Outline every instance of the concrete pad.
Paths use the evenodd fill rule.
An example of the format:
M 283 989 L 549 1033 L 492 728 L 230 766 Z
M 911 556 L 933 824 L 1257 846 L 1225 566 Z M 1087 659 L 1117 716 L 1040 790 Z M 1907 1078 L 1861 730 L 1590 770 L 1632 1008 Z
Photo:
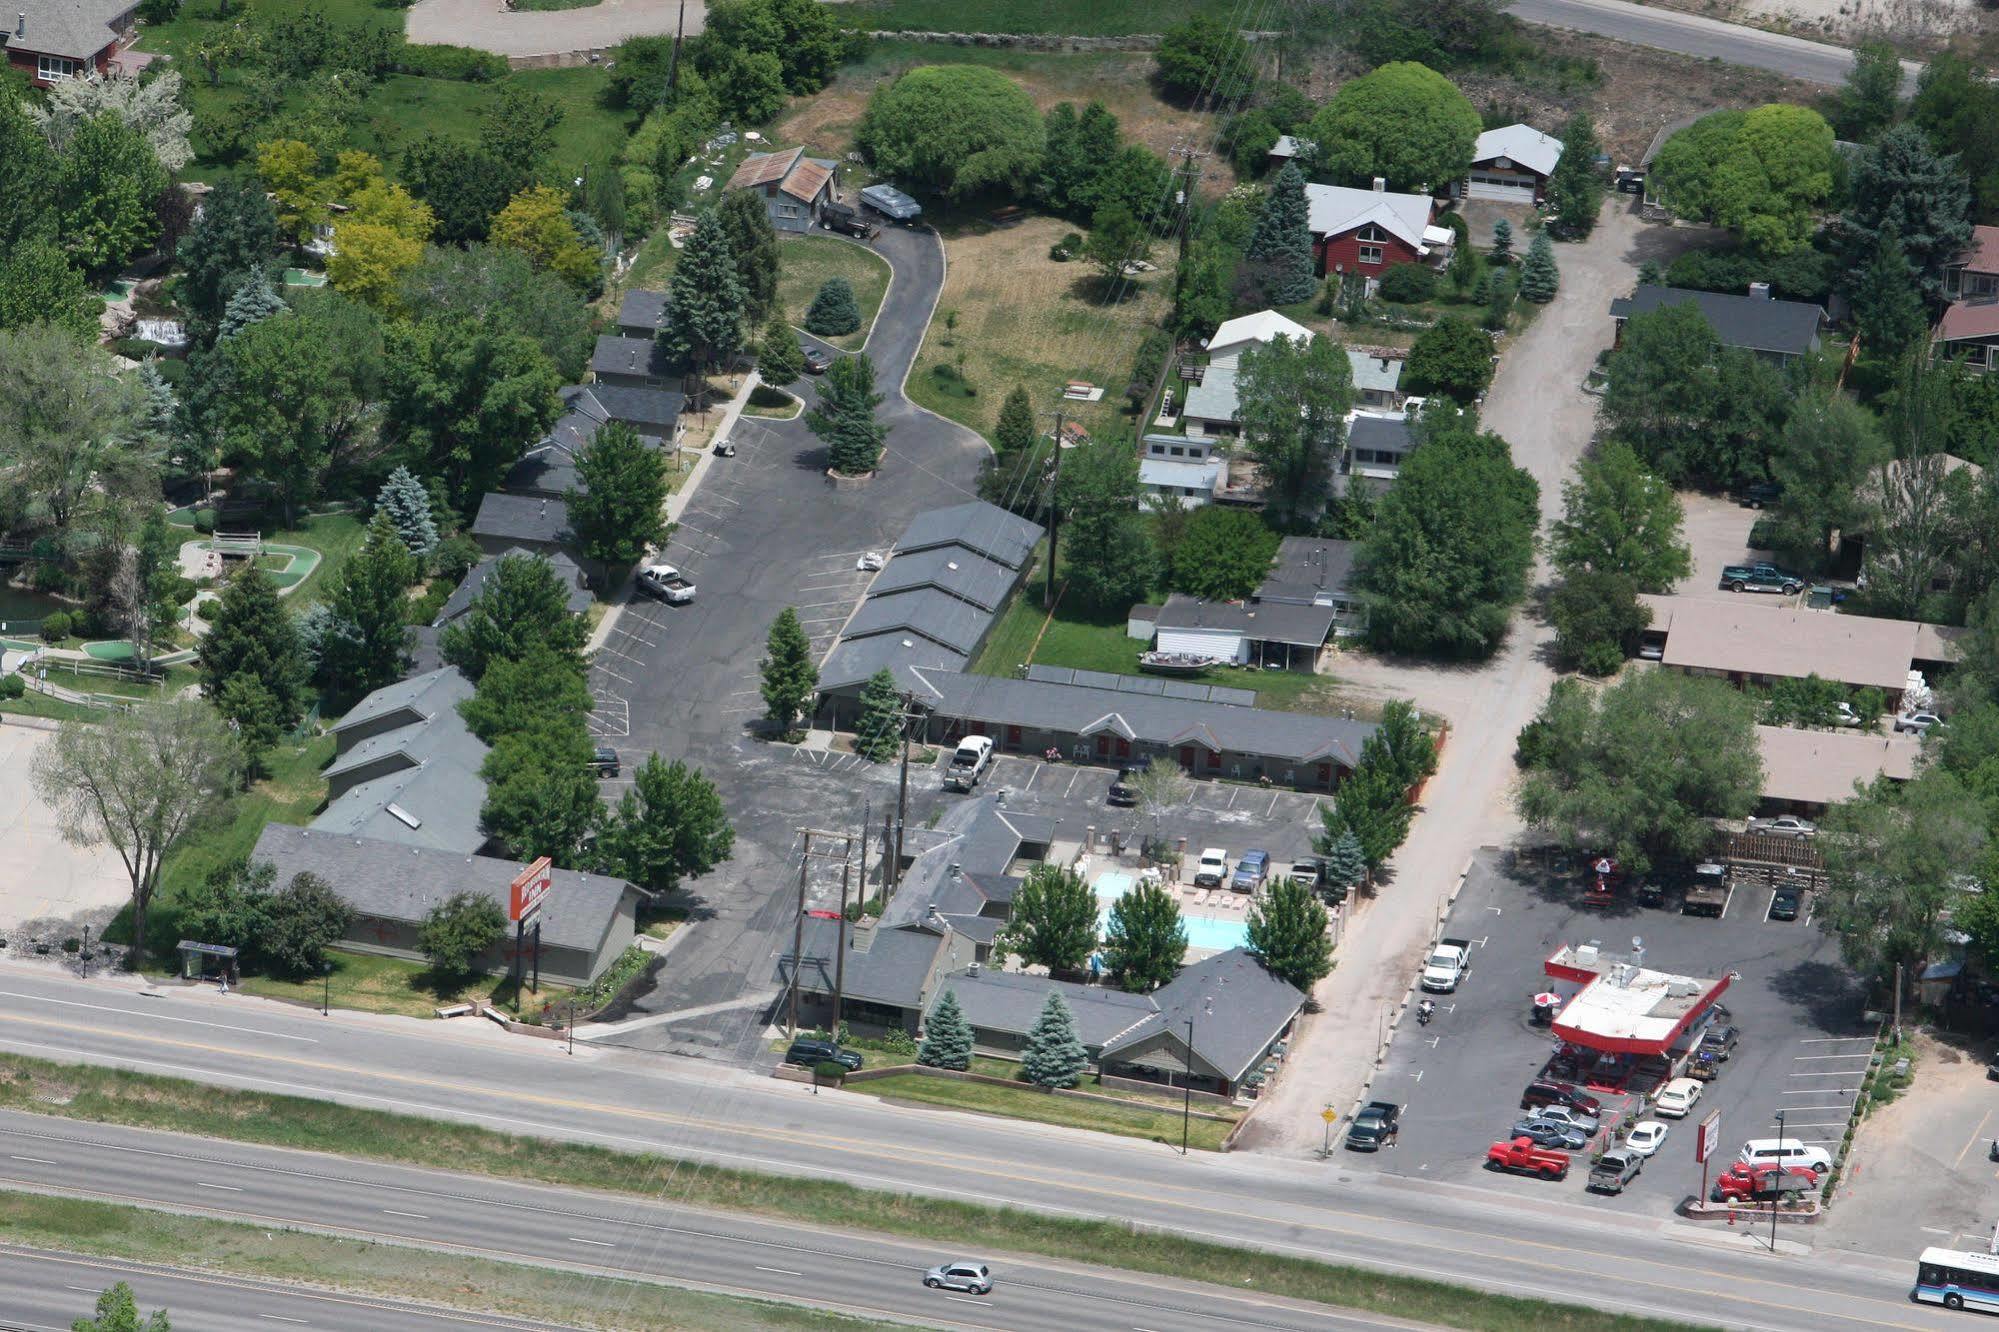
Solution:
M 0 892 L 0 932 L 12 932 L 32 922 L 90 923 L 99 928 L 130 897 L 130 881 L 119 855 L 108 846 L 81 849 L 63 842 L 52 811 L 34 793 L 28 772 L 35 753 L 53 739 L 53 732 L 14 724 L 0 725 L 0 838 L 9 849 L 10 873 L 6 889 Z

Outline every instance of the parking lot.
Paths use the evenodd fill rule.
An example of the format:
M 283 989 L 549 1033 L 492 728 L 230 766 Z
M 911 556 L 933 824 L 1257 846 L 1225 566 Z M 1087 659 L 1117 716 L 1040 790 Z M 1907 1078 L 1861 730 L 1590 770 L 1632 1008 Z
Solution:
M 1399 1144 L 1372 1159 L 1387 1172 L 1513 1190 L 1558 1191 L 1606 1208 L 1663 1214 L 1700 1190 L 1702 1170 L 1693 1159 L 1695 1127 L 1711 1110 L 1721 1111 L 1721 1169 L 1747 1139 L 1776 1136 L 1776 1115 L 1784 1112 L 1785 1134 L 1835 1150 L 1871 1054 L 1873 1027 L 1865 1023 L 1859 990 L 1839 960 L 1836 944 L 1803 917 L 1788 923 L 1767 920 L 1769 890 L 1735 889 L 1718 919 L 1687 917 L 1670 908 L 1640 908 L 1625 890 L 1607 907 L 1584 906 L 1577 878 L 1524 862 L 1509 872 L 1501 855 L 1485 852 L 1475 864 L 1441 934 L 1473 941 L 1472 970 L 1454 994 L 1434 996 L 1438 1012 L 1426 1027 L 1405 1014 L 1369 1096 L 1404 1105 Z M 1571 998 L 1578 986 L 1550 982 L 1541 964 L 1564 945 L 1598 941 L 1606 953 L 1630 955 L 1641 939 L 1645 968 L 1706 978 L 1735 976 L 1722 998 L 1742 1036 L 1733 1054 L 1686 1119 L 1671 1122 L 1666 1142 L 1622 1195 L 1604 1197 L 1584 1191 L 1588 1153 L 1578 1153 L 1568 1181 L 1558 1184 L 1485 1172 L 1483 1154 L 1519 1117 L 1518 1092 L 1540 1072 L 1555 1043 L 1546 1029 L 1531 1024 L 1530 996 L 1550 987 Z
M 1762 513 L 1725 496 L 1681 492 L 1684 513 L 1683 535 L 1692 553 L 1693 573 L 1672 590 L 1677 594 L 1705 599 L 1745 599 L 1774 607 L 1790 607 L 1800 603 L 1802 597 L 1786 597 L 1771 593 L 1733 593 L 1720 588 L 1721 572 L 1727 565 L 1774 561 L 1772 552 L 1751 550 L 1747 543 L 1753 526 Z

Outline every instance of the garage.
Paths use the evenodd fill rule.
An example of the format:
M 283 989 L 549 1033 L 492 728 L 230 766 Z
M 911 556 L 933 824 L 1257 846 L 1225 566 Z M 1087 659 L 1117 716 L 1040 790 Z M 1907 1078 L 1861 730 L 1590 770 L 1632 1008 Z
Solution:
M 1246 643 L 1239 632 L 1220 629 L 1199 627 L 1168 628 L 1162 625 L 1157 628 L 1156 649 L 1163 653 L 1185 654 L 1241 664 L 1247 661 Z
M 1561 155 L 1562 142 L 1525 124 L 1514 124 L 1485 131 L 1478 137 L 1469 174 L 1456 188 L 1460 198 L 1531 205 L 1538 201 Z
M 1473 199 L 1532 205 L 1535 201 L 1538 181 L 1534 177 L 1475 170 L 1467 178 L 1466 197 Z

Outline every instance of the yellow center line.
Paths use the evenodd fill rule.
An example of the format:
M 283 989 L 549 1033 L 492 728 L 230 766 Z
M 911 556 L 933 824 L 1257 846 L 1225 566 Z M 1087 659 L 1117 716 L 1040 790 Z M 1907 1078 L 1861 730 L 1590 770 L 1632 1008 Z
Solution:
M 980 1167 L 961 1154 L 937 1152 L 902 1144 L 889 1151 L 869 1141 L 799 1129 L 776 1129 L 626 1107 L 571 1098 L 359 1067 L 293 1055 L 275 1054 L 186 1040 L 147 1036 L 33 1016 L 0 1012 L 0 1021 L 124 1039 L 142 1039 L 151 1046 L 181 1049 L 355 1078 L 365 1078 L 494 1100 L 514 1101 L 560 1111 L 576 1111 L 791 1145 L 814 1145 L 853 1156 L 907 1166 L 915 1160 L 933 1163 L 959 1176 L 980 1175 L 1006 1184 L 1039 1183 L 1128 1204 L 1161 1205 L 1164 1193 L 1205 1198 L 1209 1194 L 1164 1182 L 1144 1192 L 1113 1188 L 1064 1175 L 1041 1173 L 1013 1162 L 1004 1170 Z M 1442 1235 L 1542 1251 L 1551 1256 L 1545 1260 L 1525 1258 L 1512 1251 L 1466 1253 L 1461 1245 L 1435 1245 L 1446 1252 L 1541 1268 L 1570 1277 L 1577 1275 L 1573 1245 L 1436 1223 L 1385 1218 Z M 1668 1273 L 1724 1281 L 1732 1299 L 1760 1307 L 1795 1310 L 1795 1283 L 1625 1255 L 1627 1259 Z M 1381 1217 L 1328 1206 L 1324 1215 L 1353 1224 L 1341 1225 L 1299 1220 L 1286 1222 L 1295 1228 L 1349 1238 L 1379 1241 Z M 1169 1204 L 1191 1212 L 1238 1220 L 1240 1209 L 1180 1199 Z M 1684 1282 L 1620 1276 L 1620 1284 L 1652 1287 L 1682 1296 L 1689 1287 Z M 1830 1310 L 1826 1316 L 1865 1325 L 1920 1329 L 1922 1325 L 1870 1319 Z M 1904 1302 L 1857 1295 L 1850 1300 L 1900 1310 Z M 1740 1293 L 1743 1287 L 1766 1287 L 1782 1298 L 1758 1299 Z M 1248 1238 L 1218 1237 L 1231 1244 L 1270 1247 Z M 1037 1205 L 1022 1201 L 1010 1205 L 1032 1209 Z

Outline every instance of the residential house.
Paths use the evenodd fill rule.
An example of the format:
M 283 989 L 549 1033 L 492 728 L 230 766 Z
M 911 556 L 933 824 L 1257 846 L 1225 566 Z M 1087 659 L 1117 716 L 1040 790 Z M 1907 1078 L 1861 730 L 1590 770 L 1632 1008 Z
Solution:
M 741 189 L 755 190 L 764 200 L 767 216 L 775 229 L 787 232 L 807 232 L 818 220 L 824 205 L 835 197 L 834 183 L 838 162 L 806 158 L 803 146 L 783 151 L 751 153 L 745 157 L 725 185 L 725 192 Z
M 332 728 L 337 752 L 324 773 L 328 787 L 327 804 L 309 826 L 322 833 L 462 854 L 484 850 L 488 840 L 479 820 L 486 789 L 479 775 L 488 747 L 470 732 L 457 707 L 474 693 L 473 682 L 454 667 L 444 667 L 382 687 L 362 699 Z
M 975 501 L 919 514 L 910 522 L 819 671 L 821 693 L 845 693 L 852 703 L 862 685 L 879 670 L 887 667 L 904 689 L 914 685 L 913 667 L 963 669 L 983 646 L 1009 594 L 1025 574 L 1026 565 L 1044 530 L 1038 525 L 985 502 Z
M 1282 539 L 1270 573 L 1256 591 L 1253 602 L 1260 604 L 1312 605 L 1333 610 L 1333 632 L 1338 635 L 1359 633 L 1365 629 L 1365 615 L 1352 584 L 1359 542 L 1290 535 Z
M 1147 434 L 1142 442 L 1138 476 L 1141 504 L 1150 510 L 1172 500 L 1189 509 L 1211 502 L 1228 480 L 1228 459 L 1217 451 L 1215 439 L 1185 435 Z
M 1399 475 L 1401 467 L 1418 442 L 1406 413 L 1355 411 L 1348 415 L 1346 441 L 1335 486 L 1342 495 L 1357 482 L 1377 494 L 1387 489 Z
M 559 392 L 565 409 L 541 441 L 524 453 L 507 474 L 505 486 L 509 492 L 559 498 L 572 488 L 586 490 L 577 473 L 577 459 L 601 426 L 615 420 L 632 426 L 641 439 L 656 448 L 667 448 L 679 439 L 685 396 L 674 389 L 629 387 L 600 383 L 565 387 Z
M 1448 227 L 1434 225 L 1435 205 L 1429 195 L 1388 192 L 1384 180 L 1376 177 L 1371 189 L 1307 184 L 1309 227 L 1314 237 L 1317 270 L 1321 275 L 1357 273 L 1371 280 L 1397 263 L 1441 263 L 1448 259 L 1456 234 Z
M 1397 413 L 1403 408 L 1406 398 L 1400 386 L 1405 363 L 1401 355 L 1376 350 L 1348 347 L 1347 354 L 1350 364 L 1356 407 Z
M 633 289 L 625 293 L 621 300 L 616 322 L 617 332 L 623 336 L 647 339 L 655 338 L 663 326 L 668 301 L 667 294 L 661 290 Z
M 1158 651 L 1205 657 L 1222 664 L 1313 670 L 1320 651 L 1331 635 L 1335 615 L 1334 608 L 1311 603 L 1206 601 L 1178 593 L 1170 595 L 1153 620 Z
M 19 0 L 13 22 L 0 30 L 0 50 L 4 50 L 7 63 L 33 86 L 45 88 L 72 78 L 109 75 L 115 72 L 136 73 L 147 61 L 127 51 L 135 39 L 137 0 Z
M 1999 226 L 1978 225 L 1973 227 L 1970 243 L 1954 262 L 1945 269 L 1943 294 L 1947 301 L 1999 297 Z
M 533 551 L 517 547 L 483 558 L 471 568 L 440 610 L 432 625 L 440 627 L 462 617 L 469 609 L 502 559 L 519 558 L 539 560 L 547 564 L 565 590 L 568 608 L 572 614 L 585 614 L 593 600 L 583 569 L 563 551 Z
M 1193 438 L 1232 438 L 1239 435 L 1237 378 L 1243 353 L 1253 346 L 1267 345 L 1279 335 L 1293 340 L 1310 340 L 1313 331 L 1276 311 L 1266 310 L 1225 321 L 1208 340 L 1205 365 L 1182 365 L 1182 378 L 1188 381 L 1178 420 L 1181 431 Z
M 1722 599 L 1681 596 L 1640 595 L 1653 614 L 1644 636 L 1647 644 L 1657 649 L 1663 668 L 1728 679 L 1731 683 L 1766 686 L 1778 679 L 1802 679 L 1813 675 L 1854 688 L 1879 688 L 1891 709 L 1897 707 L 1914 671 L 1928 678 L 1956 662 L 1961 629 L 1918 622 L 1767 606 L 1751 596 Z
M 1999 370 L 1999 297 L 1979 297 L 1956 301 L 1946 308 L 1934 331 L 1933 348 L 1937 355 L 1961 361 L 1967 368 L 1980 373 Z
M 482 500 L 469 532 L 483 551 L 497 556 L 517 548 L 551 555 L 573 549 L 577 540 L 570 525 L 566 505 L 560 499 L 489 492 Z
M 671 376 L 667 368 L 666 355 L 654 339 L 620 334 L 602 334 L 597 337 L 589 369 L 598 385 L 644 388 L 660 388 L 666 386 Z
M 1796 813 L 1817 817 L 1831 804 L 1854 797 L 1856 785 L 1868 785 L 1883 777 L 1897 782 L 1912 780 L 1921 746 L 1916 736 L 1884 733 L 1875 727 L 1829 731 L 1758 725 L 1755 729 L 1764 772 L 1761 802 L 1769 813 Z
M 1305 1001 L 1305 993 L 1269 972 L 1249 950 L 1235 947 L 1189 965 L 1149 997 L 1155 1011 L 1104 1044 L 1098 1058 L 1101 1075 L 1163 1084 L 1233 1097 L 1254 1081 L 1274 1047 L 1288 1035 Z
M 510 860 L 271 823 L 265 827 L 251 854 L 252 862 L 272 864 L 281 883 L 302 872 L 324 880 L 354 911 L 339 946 L 353 951 L 422 961 L 417 933 L 429 912 L 459 891 L 483 895 L 507 910 L 512 882 L 526 866 Z M 647 894 L 623 879 L 554 868 L 548 894 L 518 953 L 514 929 L 474 962 L 479 972 L 504 975 L 517 967 L 554 983 L 581 987 L 598 979 L 634 940 L 637 905 Z
M 1812 303 L 1773 299 L 1767 283 L 1753 283 L 1747 296 L 1640 284 L 1631 296 L 1614 300 L 1609 309 L 1615 325 L 1617 343 L 1621 343 L 1624 325 L 1629 317 L 1691 302 L 1697 306 L 1724 346 L 1746 350 L 1780 364 L 1802 357 L 1820 347 L 1820 334 L 1826 318 L 1824 308 Z
M 1279 136 L 1267 155 L 1267 163 L 1270 167 L 1279 168 L 1289 162 L 1300 159 L 1309 159 L 1316 150 L 1316 144 L 1310 140 L 1287 134 Z
M 1518 123 L 1482 132 L 1475 143 L 1473 162 L 1467 177 L 1454 185 L 1455 196 L 1462 198 L 1531 205 L 1543 202 L 1548 181 L 1564 148 L 1561 141 L 1530 126 Z

